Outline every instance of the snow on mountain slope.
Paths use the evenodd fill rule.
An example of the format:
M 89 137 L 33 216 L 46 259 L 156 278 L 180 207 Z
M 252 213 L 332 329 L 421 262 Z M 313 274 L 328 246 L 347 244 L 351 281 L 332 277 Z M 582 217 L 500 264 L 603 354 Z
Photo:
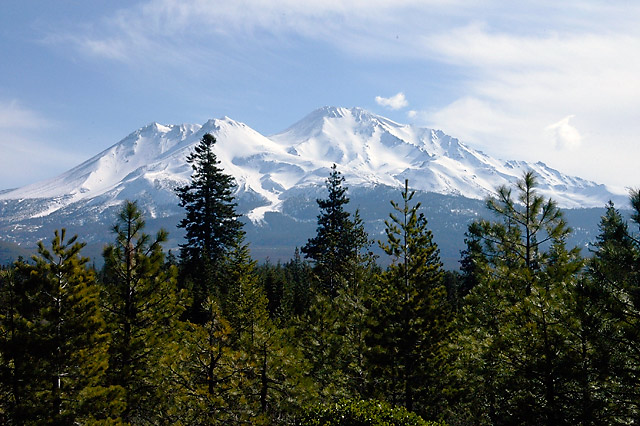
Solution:
M 402 186 L 406 177 L 414 189 L 483 199 L 499 185 L 512 185 L 528 169 L 534 170 L 540 178 L 540 192 L 553 198 L 566 207 L 601 207 L 610 199 L 624 203 L 625 195 L 611 192 L 604 186 L 575 177 L 567 176 L 542 164 L 497 160 L 471 148 L 440 131 L 400 124 L 358 108 L 324 107 L 313 112 L 283 132 L 267 137 L 243 124 L 226 117 L 209 121 L 202 125 L 162 125 L 154 123 L 138 130 L 93 158 L 53 179 L 0 193 L 0 203 L 6 204 L 13 200 L 39 199 L 38 203 L 29 203 L 29 208 L 17 209 L 13 220 L 46 216 L 80 202 L 93 204 L 97 213 L 126 199 L 147 198 L 151 215 L 162 215 L 162 206 L 177 203 L 173 188 L 188 182 L 192 170 L 185 159 L 205 133 L 211 133 L 219 140 L 215 147 L 216 154 L 226 172 L 234 176 L 238 185 L 237 196 L 250 195 L 253 201 L 247 216 L 258 223 L 266 212 L 280 210 L 290 191 L 301 187 L 322 185 L 333 162 L 346 177 L 348 186 Z

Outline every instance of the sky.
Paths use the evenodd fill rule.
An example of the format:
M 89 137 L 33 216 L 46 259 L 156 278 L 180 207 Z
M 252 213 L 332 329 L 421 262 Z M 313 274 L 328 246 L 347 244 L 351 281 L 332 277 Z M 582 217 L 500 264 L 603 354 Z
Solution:
M 265 135 L 278 133 L 321 106 L 361 107 L 396 121 L 441 130 L 496 158 L 543 162 L 556 169 L 620 189 L 640 186 L 640 29 L 640 1 L 613 1 L 371 0 L 127 0 L 1 0 L 0 15 L 0 189 L 16 187 L 54 177 L 98 153 L 150 122 L 166 124 L 199 123 L 226 116 L 245 123 Z

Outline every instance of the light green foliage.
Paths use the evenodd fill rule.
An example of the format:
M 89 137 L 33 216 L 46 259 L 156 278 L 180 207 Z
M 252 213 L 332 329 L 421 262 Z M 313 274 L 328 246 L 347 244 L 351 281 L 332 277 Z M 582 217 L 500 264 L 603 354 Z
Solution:
M 251 260 L 246 245 L 239 245 L 229 254 L 225 264 L 226 275 L 232 284 L 224 310 L 231 326 L 231 347 L 242 356 L 242 366 L 238 391 L 241 395 L 241 402 L 236 412 L 240 419 L 254 424 L 283 423 L 287 417 L 296 412 L 313 397 L 313 387 L 306 375 L 308 368 L 299 351 L 292 342 L 289 329 L 279 329 L 268 314 L 268 301 L 264 292 L 259 284 L 255 269 L 255 262 Z
M 493 424 L 509 421 L 518 424 L 577 424 L 583 415 L 579 402 L 591 384 L 580 381 L 593 361 L 591 353 L 584 340 L 587 336 L 586 326 L 578 314 L 577 291 L 580 281 L 579 273 L 583 264 L 577 249 L 566 250 L 564 240 L 570 231 L 553 201 L 544 201 L 536 192 L 536 182 L 533 173 L 529 171 L 518 184 L 518 197 L 514 201 L 508 188 L 498 188 L 498 198 L 489 200 L 488 205 L 498 216 L 499 222 L 480 221 L 471 225 L 469 232 L 473 238 L 474 266 L 477 282 L 467 299 L 462 319 L 462 332 L 458 340 L 460 359 L 464 367 L 460 378 L 466 384 L 471 418 Z
M 444 426 L 446 424 L 427 421 L 401 407 L 395 407 L 383 402 L 377 401 L 340 400 L 339 402 L 313 408 L 308 410 L 303 417 L 296 422 L 296 426 Z
M 116 236 L 115 242 L 104 249 L 103 298 L 105 316 L 112 339 L 108 376 L 111 384 L 122 387 L 124 394 L 121 402 L 126 406 L 121 417 L 127 422 L 135 423 L 152 419 L 158 411 L 163 392 L 158 386 L 166 372 L 158 367 L 165 346 L 175 338 L 173 330 L 183 309 L 181 300 L 185 297 L 177 292 L 176 281 L 177 271 L 175 266 L 165 267 L 162 246 L 167 237 L 166 231 L 160 230 L 154 240 L 142 232 L 145 224 L 136 203 L 127 201 L 123 206 L 113 230 Z
M 163 387 L 163 391 L 168 401 L 164 422 L 179 425 L 189 425 L 196 424 L 203 425 L 228 424 L 238 420 L 241 380 L 241 374 L 247 358 L 231 347 L 231 336 L 232 330 L 228 322 L 224 319 L 217 303 L 211 297 L 203 308 L 208 314 L 208 320 L 203 324 L 184 322 L 177 332 L 177 338 L 165 347 L 161 362 L 162 368 L 168 372 Z
M 15 271 L 4 277 L 12 280 L 19 276 L 19 281 L 3 284 L 3 304 L 2 327 L 4 340 L 1 351 L 3 363 L 10 371 L 4 370 L 10 377 L 4 376 L 12 385 L 6 394 L 9 405 L 6 413 L 8 423 L 21 424 L 66 424 L 104 419 L 117 414 L 120 407 L 111 400 L 118 390 L 104 387 L 103 381 L 107 365 L 108 337 L 99 307 L 99 291 L 94 273 L 86 267 L 89 259 L 79 256 L 84 244 L 76 242 L 77 236 L 66 240 L 66 230 L 56 231 L 49 251 L 41 241 L 38 245 L 38 255 L 33 257 L 33 264 L 18 262 Z

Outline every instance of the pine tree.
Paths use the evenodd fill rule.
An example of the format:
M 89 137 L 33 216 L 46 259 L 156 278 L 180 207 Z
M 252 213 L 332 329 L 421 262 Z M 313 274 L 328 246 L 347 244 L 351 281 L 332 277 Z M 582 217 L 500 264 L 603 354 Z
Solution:
M 185 322 L 178 330 L 178 338 L 165 349 L 161 364 L 169 373 L 164 391 L 167 399 L 167 409 L 162 423 L 173 424 L 223 425 L 232 423 L 239 419 L 244 407 L 241 401 L 241 388 L 242 370 L 245 366 L 247 356 L 232 348 L 232 328 L 223 316 L 220 308 L 213 298 L 209 298 L 204 306 L 209 318 L 204 324 Z
M 109 400 L 118 390 L 103 387 L 107 359 L 108 337 L 99 307 L 99 289 L 96 284 L 94 273 L 87 268 L 88 258 L 81 257 L 79 253 L 85 244 L 76 242 L 77 236 L 66 240 L 66 230 L 56 231 L 49 251 L 41 241 L 38 245 L 38 255 L 33 257 L 33 264 L 19 262 L 16 267 L 21 288 L 6 288 L 4 294 L 10 298 L 3 320 L 3 328 L 9 332 L 1 358 L 12 367 L 10 374 L 12 384 L 8 402 L 12 405 L 7 418 L 9 424 L 73 424 L 77 422 L 99 422 L 117 414 L 118 409 Z
M 243 366 L 239 390 L 245 403 L 236 409 L 237 420 L 257 424 L 281 424 L 291 415 L 301 410 L 301 406 L 309 401 L 312 388 L 306 375 L 306 365 L 298 350 L 291 342 L 288 330 L 278 328 L 268 315 L 268 300 L 263 289 L 259 284 L 255 269 L 255 262 L 250 258 L 247 246 L 240 242 L 225 261 L 225 275 L 235 284 L 227 301 L 226 311 L 232 331 L 231 335 L 232 347 L 243 356 Z
M 536 179 L 532 172 L 527 172 L 517 184 L 518 196 L 515 200 L 507 187 L 498 187 L 498 198 L 488 199 L 488 207 L 497 214 L 498 220 L 494 222 L 483 220 L 469 226 L 470 242 L 469 253 L 475 285 L 466 299 L 462 317 L 462 333 L 457 337 L 466 393 L 474 418 L 493 424 L 512 422 L 518 424 L 577 424 L 581 416 L 579 401 L 593 383 L 584 383 L 583 379 L 589 372 L 594 358 L 587 341 L 588 327 L 579 311 L 580 272 L 583 264 L 577 248 L 567 250 L 565 240 L 570 231 L 560 211 L 552 200 L 545 201 L 536 191 Z
M 503 186 L 497 188 L 497 198 L 491 197 L 487 200 L 487 208 L 500 218 L 500 222 L 481 220 L 473 223 L 469 228 L 468 235 L 469 241 L 482 240 L 482 251 L 488 262 L 492 263 L 497 269 L 504 267 L 511 271 L 520 270 L 518 282 L 513 284 L 522 286 L 517 291 L 528 295 L 531 291 L 533 276 L 546 261 L 546 253 L 540 248 L 556 241 L 564 240 L 571 231 L 553 199 L 546 200 L 536 192 L 537 182 L 535 175 L 532 171 L 527 171 L 517 183 L 518 197 L 514 199 L 510 188 Z
M 178 292 L 176 286 L 176 267 L 165 268 L 162 244 L 167 238 L 167 232 L 161 229 L 153 240 L 143 232 L 145 222 L 135 202 L 126 201 L 113 228 L 116 237 L 115 242 L 104 249 L 103 300 L 105 316 L 112 338 L 108 376 L 111 384 L 122 387 L 124 394 L 121 403 L 125 406 L 122 417 L 125 422 L 136 423 L 153 419 L 161 406 L 162 399 L 159 387 L 166 373 L 158 368 L 163 349 L 174 339 L 172 331 L 183 310 L 181 306 L 183 295 Z
M 187 316 L 198 323 L 206 320 L 206 313 L 201 309 L 210 294 L 223 295 L 227 289 L 217 287 L 219 283 L 215 275 L 220 262 L 242 234 L 242 224 L 235 210 L 236 204 L 232 195 L 235 185 L 233 177 L 224 173 L 213 150 L 217 139 L 210 134 L 205 134 L 200 142 L 186 159 L 193 169 L 190 183 L 175 190 L 180 200 L 180 206 L 185 208 L 186 215 L 177 226 L 186 230 L 186 242 L 182 244 L 180 253 L 182 281 L 189 281 L 193 284 L 191 290 L 192 304 Z
M 410 411 L 433 416 L 439 412 L 443 394 L 443 380 L 446 375 L 443 357 L 450 330 L 450 312 L 442 282 L 442 268 L 438 250 L 423 214 L 419 213 L 420 203 L 410 206 L 415 191 L 410 191 L 406 181 L 401 204 L 391 201 L 394 210 L 386 224 L 387 241 L 379 245 L 393 260 L 387 271 L 383 273 L 371 299 L 370 316 L 369 359 L 374 392 L 373 396 L 397 404 L 401 404 Z

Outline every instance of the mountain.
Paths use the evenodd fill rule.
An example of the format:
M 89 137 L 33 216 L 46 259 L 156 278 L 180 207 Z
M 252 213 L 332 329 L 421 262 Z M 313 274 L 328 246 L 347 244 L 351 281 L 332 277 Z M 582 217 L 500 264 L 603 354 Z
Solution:
M 228 117 L 210 120 L 203 124 L 164 125 L 153 123 L 134 132 L 116 144 L 76 167 L 52 179 L 12 190 L 0 191 L 0 238 L 25 244 L 49 237 L 55 228 L 65 226 L 79 232 L 84 239 L 98 246 L 109 240 L 108 225 L 114 222 L 115 212 L 125 199 L 137 200 L 152 226 L 165 226 L 172 231 L 182 213 L 173 189 L 188 182 L 191 170 L 185 159 L 205 133 L 212 133 L 218 141 L 215 149 L 224 171 L 234 176 L 238 185 L 236 196 L 240 210 L 247 218 L 253 245 L 269 251 L 267 234 L 277 239 L 278 229 L 290 234 L 293 228 L 306 235 L 291 235 L 300 239 L 294 245 L 303 245 L 313 229 L 317 210 L 314 199 L 324 194 L 323 185 L 332 165 L 337 164 L 353 194 L 364 205 L 369 205 L 368 199 L 381 199 L 378 203 L 369 206 L 369 222 L 380 224 L 387 213 L 388 198 L 382 199 L 380 195 L 393 196 L 391 189 L 401 187 L 407 178 L 415 190 L 463 200 L 482 200 L 500 185 L 513 185 L 529 168 L 539 175 L 541 193 L 556 200 L 562 207 L 575 208 L 602 207 L 610 199 L 618 204 L 626 202 L 626 195 L 611 192 L 606 186 L 564 174 L 543 164 L 497 160 L 440 131 L 401 124 L 358 108 L 324 107 L 313 112 L 281 133 L 266 136 Z M 177 231 L 174 246 L 181 235 Z

